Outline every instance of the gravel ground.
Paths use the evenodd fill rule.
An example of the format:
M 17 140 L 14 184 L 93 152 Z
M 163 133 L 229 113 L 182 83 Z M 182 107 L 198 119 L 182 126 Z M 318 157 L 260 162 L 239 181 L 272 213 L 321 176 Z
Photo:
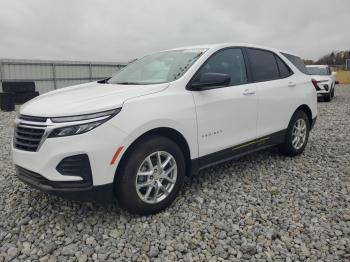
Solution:
M 106 207 L 93 204 L 67 201 L 44 194 L 28 187 L 16 179 L 10 156 L 11 123 L 16 113 L 0 113 L 0 222 L 0 262 L 14 260 L 65 261 L 117 260 L 122 261 L 240 261 L 350 261 L 350 86 L 339 86 L 336 91 L 336 96 L 331 103 L 320 102 L 318 119 L 304 154 L 295 158 L 287 158 L 279 155 L 276 148 L 257 153 L 205 170 L 197 177 L 188 180 L 182 192 L 173 205 L 164 212 L 147 217 L 133 216 L 120 209 L 115 202 Z

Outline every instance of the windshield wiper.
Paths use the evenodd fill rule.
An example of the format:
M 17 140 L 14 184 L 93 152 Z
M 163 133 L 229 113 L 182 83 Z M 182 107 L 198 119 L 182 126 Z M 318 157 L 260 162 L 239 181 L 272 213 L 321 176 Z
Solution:
M 111 77 L 97 81 L 97 83 L 104 84 L 108 84 L 108 80 L 112 79 L 111 78 Z
M 142 83 L 132 82 L 118 82 L 114 84 L 128 85 L 142 85 Z

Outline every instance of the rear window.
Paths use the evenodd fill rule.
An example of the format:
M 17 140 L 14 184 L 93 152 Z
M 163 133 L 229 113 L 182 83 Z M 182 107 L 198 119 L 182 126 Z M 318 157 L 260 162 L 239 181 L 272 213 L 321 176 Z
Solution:
M 248 48 L 247 53 L 251 67 L 252 71 L 253 79 L 256 82 L 261 81 L 265 81 L 277 79 L 279 78 L 279 72 L 275 58 L 273 53 L 268 51 L 258 49 L 254 49 Z
M 330 75 L 330 73 L 328 69 L 329 68 L 323 67 L 307 67 L 307 69 L 310 75 Z
M 301 58 L 296 56 L 284 53 L 282 53 L 289 61 L 303 73 L 305 74 L 309 74 L 307 69 L 304 63 Z

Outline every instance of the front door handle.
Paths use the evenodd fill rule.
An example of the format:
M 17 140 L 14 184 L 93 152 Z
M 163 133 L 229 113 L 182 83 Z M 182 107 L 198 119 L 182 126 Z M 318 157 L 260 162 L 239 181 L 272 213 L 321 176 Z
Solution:
M 255 91 L 252 89 L 245 89 L 243 93 L 243 95 L 251 95 L 255 94 Z
M 292 83 L 293 82 L 289 82 L 288 85 L 288 87 L 295 87 L 297 85 Z

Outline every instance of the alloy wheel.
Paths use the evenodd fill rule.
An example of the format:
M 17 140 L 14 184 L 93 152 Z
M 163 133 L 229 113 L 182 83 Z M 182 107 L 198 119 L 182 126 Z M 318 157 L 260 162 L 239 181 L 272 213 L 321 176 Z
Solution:
M 164 200 L 172 191 L 175 185 L 177 177 L 177 165 L 174 157 L 170 153 L 163 151 L 158 151 L 153 153 L 146 157 L 140 166 L 137 173 L 136 178 L 136 190 L 138 195 L 142 201 L 147 203 L 152 204 L 158 203 Z
M 299 118 L 295 123 L 293 127 L 292 134 L 292 144 L 295 149 L 298 150 L 303 146 L 306 140 L 307 130 L 307 126 L 305 120 L 306 119 Z

